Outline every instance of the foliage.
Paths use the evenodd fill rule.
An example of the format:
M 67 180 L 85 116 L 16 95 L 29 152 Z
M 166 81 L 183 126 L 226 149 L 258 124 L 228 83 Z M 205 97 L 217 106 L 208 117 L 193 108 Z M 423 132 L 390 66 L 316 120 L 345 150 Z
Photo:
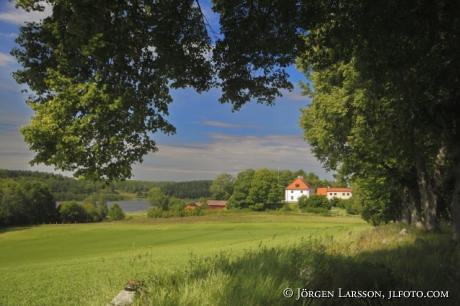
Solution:
M 162 192 L 160 188 L 153 188 L 148 192 L 148 196 L 149 202 L 151 206 L 155 206 L 156 208 L 160 208 L 164 210 L 169 210 L 168 205 L 169 201 L 166 195 Z
M 247 203 L 253 205 L 262 203 L 266 204 L 273 203 L 277 203 L 283 199 L 278 191 L 278 182 L 277 177 L 275 171 L 271 171 L 268 169 L 264 168 L 255 171 L 254 176 L 251 181 L 251 183 L 247 197 Z
M 450 198 L 452 210 L 452 224 L 453 238 L 460 242 L 460 184 L 450 185 L 445 181 L 449 173 L 455 173 L 453 180 L 460 181 L 460 153 L 458 141 L 459 129 L 458 116 L 452 115 L 458 111 L 460 60 L 455 51 L 460 45 L 456 38 L 460 27 L 458 21 L 459 5 L 450 1 L 423 2 L 411 0 L 383 2 L 365 1 L 325 5 L 324 19 L 312 26 L 305 38 L 307 49 L 298 61 L 298 65 L 313 82 L 313 90 L 304 84 L 305 93 L 312 96 L 313 102 L 309 108 L 303 111 L 301 125 L 316 157 L 322 161 L 327 169 L 338 170 L 343 178 L 366 180 L 370 183 L 362 186 L 362 190 L 379 186 L 383 180 L 392 185 L 392 195 L 397 194 L 400 199 L 390 199 L 377 189 L 367 190 L 367 194 L 378 199 L 365 205 L 365 217 L 375 223 L 386 222 L 403 216 L 402 211 L 409 207 L 414 224 L 420 221 L 421 201 L 425 215 L 425 226 L 428 231 L 439 230 L 439 218 L 447 216 L 445 202 Z
M 86 222 L 88 219 L 87 213 L 84 207 L 76 202 L 77 201 L 63 201 L 58 207 L 58 213 L 60 218 L 63 223 L 67 223 L 71 222 L 72 223 L 76 222 L 81 223 Z
M 312 207 L 308 206 L 300 210 L 305 213 L 311 213 L 318 214 L 324 216 L 330 216 L 332 215 L 329 209 L 322 207 Z
M 120 190 L 135 193 L 141 192 L 145 194 L 152 188 L 160 188 L 166 195 L 181 198 L 198 198 L 202 196 L 207 197 L 211 195 L 209 189 L 212 183 L 210 180 L 200 180 L 184 182 L 154 182 L 130 180 L 119 182 L 113 182 L 107 186 L 103 184 L 86 180 L 79 180 L 61 175 L 37 171 L 15 170 L 8 170 L 4 169 L 5 175 L 14 180 L 19 181 L 23 180 L 30 181 L 38 180 L 50 187 L 56 201 L 64 201 L 71 200 L 82 201 L 94 194 L 103 194 L 108 201 L 117 201 L 124 200 L 123 196 L 118 195 L 116 190 Z
M 85 209 L 87 218 L 86 218 L 85 222 L 99 222 L 103 220 L 99 214 L 97 209 L 95 205 L 93 203 L 89 203 L 87 202 L 82 204 L 83 208 Z
M 230 174 L 224 173 L 215 178 L 214 180 L 210 187 L 210 191 L 212 195 L 212 198 L 216 200 L 228 200 L 232 194 L 233 192 L 233 188 L 235 181 L 235 177 L 234 179 Z
M 251 169 L 246 170 L 238 173 L 236 178 L 232 195 L 229 200 L 229 208 L 235 207 L 240 208 L 245 206 L 248 202 L 247 198 L 248 198 L 250 187 L 251 189 L 251 183 L 253 179 L 255 174 L 255 170 Z
M 308 207 L 311 208 L 323 208 L 327 210 L 331 210 L 331 204 L 329 200 L 326 197 L 314 194 L 308 197 L 304 195 L 300 197 L 299 196 L 298 203 L 299 208 L 303 209 Z
M 292 210 L 289 204 L 285 203 L 287 204 L 284 204 L 282 208 L 281 207 L 280 211 L 286 211 L 284 212 L 292 211 Z
M 28 211 L 27 213 L 29 221 L 35 223 L 40 223 L 54 221 L 56 218 L 56 202 L 53 196 L 49 187 L 43 183 L 38 181 L 33 181 L 22 184 L 28 200 Z
M 28 201 L 26 194 L 24 190 L 20 184 L 11 180 L 7 180 L 2 182 L 1 187 L 2 192 L 1 194 L 2 196 L 0 204 L 0 224 L 3 226 L 8 226 L 16 224 L 22 224 L 27 223 L 27 219 Z
M 125 215 L 122 210 L 118 203 L 115 203 L 109 208 L 108 213 L 108 218 L 112 221 L 124 220 L 125 219 Z
M 249 205 L 249 210 L 254 211 L 264 211 L 266 208 L 264 203 L 256 203 L 258 204 Z
M 54 221 L 56 218 L 56 210 L 54 198 L 49 187 L 38 181 L 26 181 L 16 182 L 10 179 L 0 180 L 0 225 L 28 224 L 32 223 L 34 224 Z

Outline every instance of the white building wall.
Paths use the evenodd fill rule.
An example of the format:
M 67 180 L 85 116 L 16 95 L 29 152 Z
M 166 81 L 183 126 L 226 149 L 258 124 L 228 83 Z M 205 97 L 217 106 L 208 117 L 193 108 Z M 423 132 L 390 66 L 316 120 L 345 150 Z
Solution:
M 344 199 L 349 199 L 352 195 L 352 193 L 350 192 L 330 192 L 328 191 L 326 196 L 329 200 L 335 197 L 335 198 Z
M 305 195 L 308 197 L 312 194 L 316 193 L 313 191 L 315 190 L 285 190 L 285 201 L 288 202 L 297 202 L 299 197 L 303 196 L 301 195 Z

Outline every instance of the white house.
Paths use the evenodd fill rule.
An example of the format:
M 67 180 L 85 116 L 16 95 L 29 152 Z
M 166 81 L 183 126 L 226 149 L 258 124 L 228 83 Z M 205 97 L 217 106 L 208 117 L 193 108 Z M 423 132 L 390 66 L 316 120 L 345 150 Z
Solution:
M 285 202 L 297 202 L 299 197 L 303 196 L 304 195 L 308 197 L 313 194 L 315 194 L 315 190 L 312 185 L 305 181 L 302 176 L 299 176 L 295 181 L 285 188 Z

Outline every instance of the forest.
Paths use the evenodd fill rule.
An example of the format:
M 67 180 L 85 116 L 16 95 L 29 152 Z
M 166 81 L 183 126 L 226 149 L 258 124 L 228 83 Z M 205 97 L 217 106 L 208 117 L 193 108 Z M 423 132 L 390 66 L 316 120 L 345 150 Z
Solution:
M 0 169 L 0 226 L 19 224 L 31 224 L 70 220 L 79 222 L 98 221 L 104 220 L 109 212 L 99 212 L 106 209 L 106 201 L 118 201 L 126 199 L 120 192 L 134 193 L 139 198 L 147 198 L 147 192 L 153 188 L 160 188 L 163 193 L 170 197 L 185 199 L 197 199 L 201 197 L 207 197 L 211 195 L 210 190 L 211 180 L 201 180 L 186 182 L 158 182 L 136 181 L 113 182 L 108 185 L 101 182 L 97 182 L 72 178 L 57 174 L 25 170 L 12 170 Z M 58 214 L 61 208 L 56 209 L 56 201 L 66 201 L 65 207 L 67 211 L 63 216 Z M 82 202 L 86 209 L 80 208 L 76 201 Z M 70 215 L 74 217 L 64 217 Z

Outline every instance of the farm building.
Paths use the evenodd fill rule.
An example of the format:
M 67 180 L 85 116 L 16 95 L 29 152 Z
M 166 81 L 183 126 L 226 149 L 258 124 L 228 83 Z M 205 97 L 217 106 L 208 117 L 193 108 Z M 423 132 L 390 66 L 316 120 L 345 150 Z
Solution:
M 304 180 L 302 176 L 300 176 L 288 186 L 285 189 L 285 202 L 297 202 L 299 197 L 303 196 L 304 195 L 308 197 L 313 194 L 315 194 L 315 190 L 311 184 Z
M 218 200 L 207 200 L 207 208 L 205 209 L 212 210 L 217 209 L 221 209 L 225 208 L 226 205 L 228 201 Z M 200 206 L 204 204 L 200 202 L 199 202 L 194 203 L 198 206 Z M 193 209 L 195 208 L 190 208 Z
M 222 209 L 226 207 L 227 201 L 220 200 L 207 200 L 207 209 Z
M 326 196 L 329 200 L 335 197 L 335 198 L 344 199 L 349 199 L 352 195 L 352 188 L 331 188 L 327 187 L 329 188 L 318 188 L 317 190 L 317 194 L 320 195 Z

